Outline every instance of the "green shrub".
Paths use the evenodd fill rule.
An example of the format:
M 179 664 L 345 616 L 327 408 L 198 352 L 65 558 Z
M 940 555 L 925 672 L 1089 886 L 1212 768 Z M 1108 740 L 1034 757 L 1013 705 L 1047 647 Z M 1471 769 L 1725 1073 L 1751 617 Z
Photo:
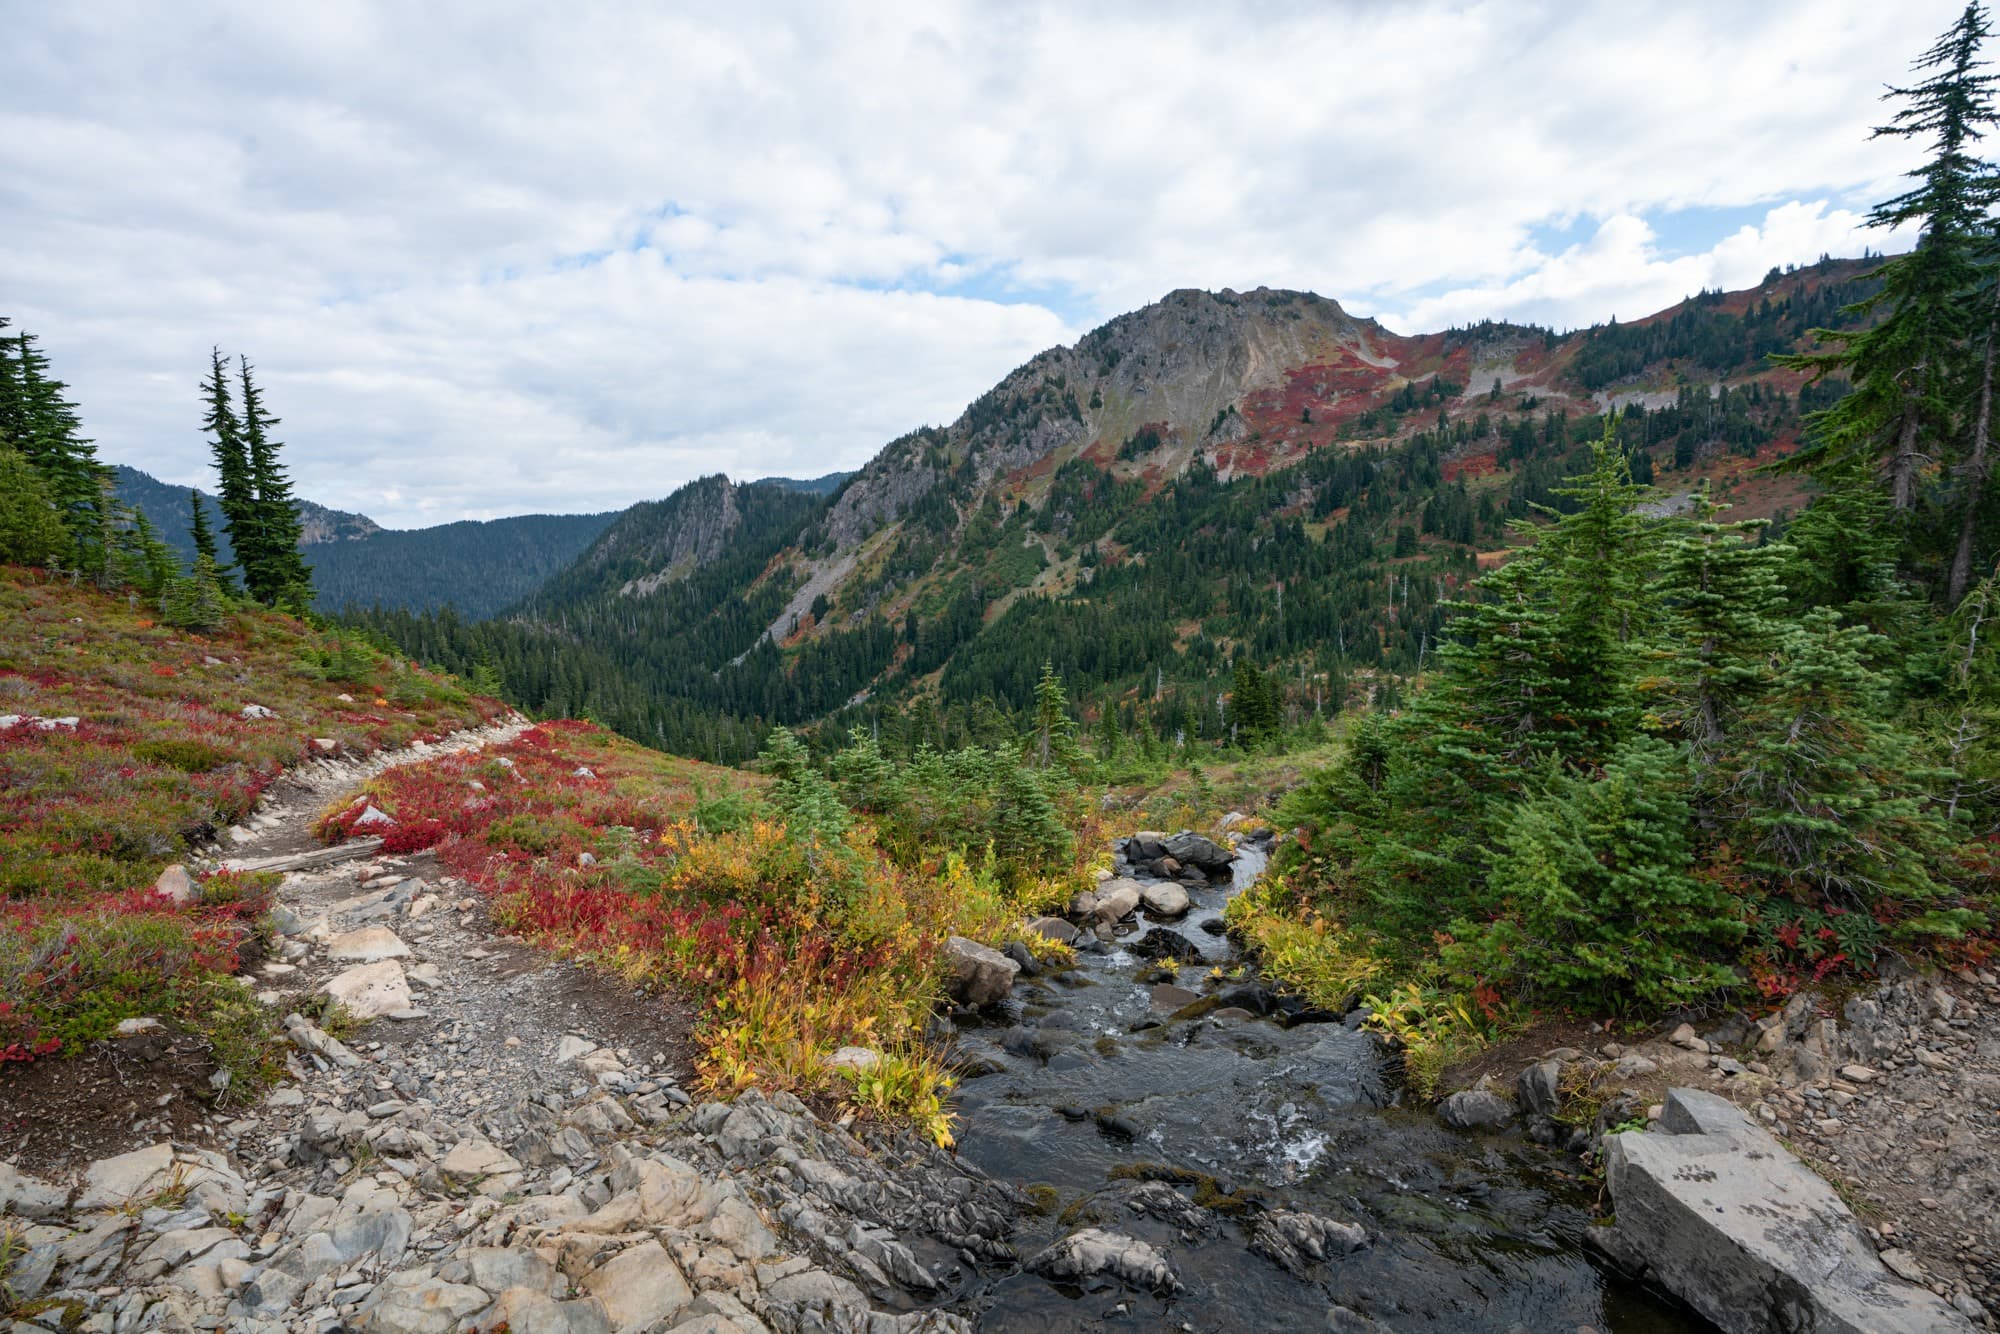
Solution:
M 139 742 L 130 749 L 133 757 L 143 762 L 177 770 L 184 773 L 206 773 L 232 762 L 236 757 L 204 741 L 182 738 L 157 738 Z

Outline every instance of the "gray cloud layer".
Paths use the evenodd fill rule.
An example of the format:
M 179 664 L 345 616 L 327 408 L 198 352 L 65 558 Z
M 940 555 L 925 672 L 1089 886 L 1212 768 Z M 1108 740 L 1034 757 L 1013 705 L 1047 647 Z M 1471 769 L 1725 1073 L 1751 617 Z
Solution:
M 1308 286 L 1404 329 L 1503 315 L 1569 325 L 1652 310 L 1704 285 L 1745 285 L 1771 265 L 1860 249 L 1859 215 L 1911 162 L 1907 145 L 1868 142 L 1880 91 L 1956 12 L 1955 3 L 1799 3 L 1056 5 L 933 3 L 709 6 L 472 4 L 58 5 L 16 10 L 0 49 L 0 311 L 43 335 L 109 458 L 191 481 L 205 468 L 193 389 L 211 343 L 247 351 L 263 370 L 304 493 L 396 523 L 623 505 L 717 468 L 742 476 L 850 468 L 909 426 L 946 419 L 1025 356 L 1178 286 Z M 1707 223 L 1698 241 L 1661 242 L 1661 221 L 1690 208 Z

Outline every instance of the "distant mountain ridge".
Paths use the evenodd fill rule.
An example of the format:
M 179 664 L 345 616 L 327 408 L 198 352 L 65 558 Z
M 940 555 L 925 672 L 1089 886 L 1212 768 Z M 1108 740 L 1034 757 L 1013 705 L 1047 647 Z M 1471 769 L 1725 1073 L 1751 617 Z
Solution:
M 852 470 L 831 472 L 813 479 L 797 479 L 786 477 L 772 477 L 757 479 L 761 483 L 815 495 L 829 495 L 855 474 Z
M 499 662 L 523 704 L 591 713 L 639 739 L 707 759 L 744 759 L 766 726 L 863 723 L 943 745 L 994 732 L 991 717 L 1027 707 L 1043 661 L 1053 664 L 1095 725 L 1170 739 L 1226 730 L 1232 674 L 1244 665 L 1277 674 L 1284 709 L 1322 711 L 1377 680 L 1415 672 L 1435 644 L 1449 602 L 1513 540 L 1511 523 L 1559 499 L 1552 489 L 1580 467 L 1607 411 L 1642 480 L 1658 472 L 1681 491 L 1706 480 L 1743 515 L 1774 514 L 1804 501 L 1802 483 L 1754 471 L 1795 442 L 1804 415 L 1842 392 L 1771 364 L 1768 352 L 1808 347 L 1811 329 L 1851 322 L 1848 305 L 1869 291 L 1867 261 L 1826 261 L 1736 293 L 1704 292 L 1652 317 L 1563 334 L 1504 322 L 1405 336 L 1310 292 L 1182 290 L 1028 360 L 946 425 L 920 428 L 890 442 L 858 472 L 795 510 L 772 502 L 786 487 L 702 479 L 607 530 L 596 546 L 503 619 L 461 638 L 407 621 L 393 628 L 427 659 Z
M 328 611 L 377 606 L 420 611 L 450 607 L 469 619 L 482 619 L 522 600 L 550 575 L 568 566 L 617 516 L 614 512 L 583 515 L 525 515 L 487 521 L 464 521 L 415 530 L 385 530 L 369 518 L 302 500 L 300 506 L 305 533 L 300 545 L 313 572 L 320 607 Z M 139 470 L 121 464 L 114 469 L 114 493 L 123 502 L 143 511 L 184 561 L 193 559 L 189 489 L 166 484 Z M 224 561 L 233 560 L 215 497 L 201 493 Z

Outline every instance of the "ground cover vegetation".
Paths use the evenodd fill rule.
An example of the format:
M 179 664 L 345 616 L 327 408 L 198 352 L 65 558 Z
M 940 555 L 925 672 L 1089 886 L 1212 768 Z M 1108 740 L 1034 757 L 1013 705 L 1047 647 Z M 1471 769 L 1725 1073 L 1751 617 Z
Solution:
M 756 776 L 645 750 L 585 721 L 544 722 L 505 747 L 384 774 L 353 802 L 325 815 L 320 832 L 337 841 L 370 806 L 397 821 L 385 838 L 392 851 L 432 850 L 444 866 L 492 896 L 496 920 L 521 936 L 612 970 L 629 981 L 691 994 L 703 1003 L 697 1034 L 706 1085 L 724 1095 L 751 1086 L 843 1099 L 873 1114 L 910 1118 L 948 1144 L 950 1077 L 923 1033 L 944 992 L 944 942 L 957 934 L 997 944 L 1018 940 L 1045 956 L 1062 950 L 1023 929 L 1025 917 L 1064 901 L 1105 857 L 1093 794 L 1072 777 L 1066 704 L 1051 677 L 1044 696 L 1046 727 L 1002 750 L 975 748 L 893 762 L 865 735 L 823 768 L 788 730 L 771 733 Z M 858 1066 L 831 1062 L 842 1047 L 869 1047 L 876 1059 Z
M 70 1050 L 109 1033 L 119 1020 L 150 1015 L 179 1018 L 198 1030 L 223 1019 L 250 1021 L 237 1004 L 218 1009 L 214 1001 L 246 994 L 225 978 L 238 954 L 255 940 L 269 885 L 224 874 L 191 882 L 187 902 L 175 902 L 153 890 L 162 871 L 243 817 L 284 767 L 318 752 L 314 740 L 358 754 L 487 722 L 503 707 L 344 633 L 321 630 L 279 613 L 238 606 L 203 633 L 171 626 L 135 595 L 13 566 L 0 575 L 0 712 L 17 720 L 0 730 L 0 1004 L 0 1051 L 10 1059 Z
M 436 736 L 496 716 L 502 708 L 361 638 L 263 608 L 309 596 L 295 566 L 259 548 L 251 530 L 282 540 L 291 507 L 266 412 L 247 363 L 232 380 L 247 406 L 239 427 L 218 354 L 210 413 L 250 482 L 223 517 L 249 597 L 216 559 L 217 535 L 197 497 L 193 508 L 194 561 L 184 566 L 141 512 L 117 505 L 74 405 L 28 334 L 0 344 L 0 792 L 0 1063 L 72 1053 L 129 1017 L 162 1016 L 204 1033 L 233 1073 L 256 1073 L 268 1020 L 230 976 L 244 950 L 255 948 L 270 886 L 259 878 L 217 874 L 157 893 L 161 872 L 241 818 L 284 767 L 322 749 L 366 751 Z

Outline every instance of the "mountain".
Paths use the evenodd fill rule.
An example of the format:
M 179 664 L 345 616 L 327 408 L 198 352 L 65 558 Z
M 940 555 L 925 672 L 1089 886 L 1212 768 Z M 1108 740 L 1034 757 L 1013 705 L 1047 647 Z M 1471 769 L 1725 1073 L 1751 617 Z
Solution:
M 523 599 L 551 574 L 568 566 L 617 516 L 613 513 L 585 515 L 526 515 L 487 521 L 464 521 L 418 530 L 385 530 L 365 516 L 333 510 L 310 501 L 301 501 L 302 547 L 312 570 L 321 608 L 330 611 L 377 606 L 423 610 L 453 606 L 462 616 L 479 620 Z M 114 493 L 121 502 L 143 511 L 184 561 L 193 560 L 189 490 L 164 483 L 139 470 L 121 465 L 114 470 Z M 202 493 L 223 560 L 233 560 L 215 497 Z
M 551 575 L 566 568 L 617 516 L 615 512 L 580 515 L 525 515 L 485 521 L 462 521 L 416 530 L 383 530 L 361 539 L 306 547 L 305 556 L 312 569 L 320 607 L 329 611 L 375 606 L 421 609 L 451 607 L 464 617 L 481 620 L 519 602 Z
M 1567 333 L 1497 322 L 1408 337 L 1307 292 L 1180 291 L 1029 360 L 946 425 L 903 435 L 823 499 L 708 477 L 621 523 L 501 621 L 468 630 L 403 620 L 383 626 L 426 660 L 498 665 L 521 703 L 593 714 L 638 738 L 707 759 L 743 759 L 768 724 L 868 724 L 909 744 L 1001 734 L 993 720 L 1027 707 L 1045 660 L 1104 730 L 1160 738 L 1219 736 L 1233 725 L 1225 700 L 1244 669 L 1266 674 L 1281 708 L 1294 717 L 1328 710 L 1422 668 L 1452 600 L 1584 461 L 1610 410 L 1638 475 L 1681 493 L 1706 480 L 1742 514 L 1783 514 L 1805 498 L 1801 483 L 1755 470 L 1793 445 L 1803 414 L 1841 392 L 1770 365 L 1767 352 L 1799 348 L 1868 290 L 1863 262 L 1827 261 L 1738 293 L 1703 293 L 1645 320 Z
M 144 511 L 161 532 L 161 536 L 187 561 L 195 555 L 189 533 L 192 517 L 188 489 L 160 481 L 144 472 L 121 464 L 114 468 L 113 492 L 121 502 Z M 299 502 L 302 530 L 301 547 L 364 539 L 385 531 L 368 516 L 334 510 L 306 499 Z M 211 523 L 219 528 L 221 515 L 214 496 L 203 492 Z M 226 553 L 229 545 L 224 536 L 219 544 Z
M 841 484 L 854 475 L 852 471 L 836 471 L 811 479 L 798 479 L 779 477 L 760 479 L 761 483 L 815 495 L 827 495 L 838 489 Z

